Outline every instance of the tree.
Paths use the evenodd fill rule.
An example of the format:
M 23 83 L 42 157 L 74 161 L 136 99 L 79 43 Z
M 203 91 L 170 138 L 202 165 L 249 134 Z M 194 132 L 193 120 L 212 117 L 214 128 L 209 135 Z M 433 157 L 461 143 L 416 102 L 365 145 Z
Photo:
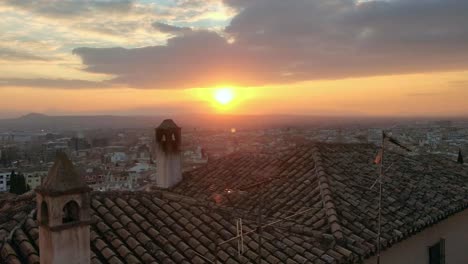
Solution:
M 459 149 L 459 152 L 457 162 L 460 164 L 464 164 L 464 161 L 461 149 Z
M 10 182 L 9 180 L 10 186 L 10 193 L 15 193 L 18 185 L 17 183 L 17 179 L 15 171 L 13 170 L 10 175 Z
M 10 193 L 14 193 L 15 194 L 20 195 L 30 190 L 29 186 L 26 183 L 24 175 L 20 173 L 21 174 L 16 174 L 14 169 L 10 175 Z

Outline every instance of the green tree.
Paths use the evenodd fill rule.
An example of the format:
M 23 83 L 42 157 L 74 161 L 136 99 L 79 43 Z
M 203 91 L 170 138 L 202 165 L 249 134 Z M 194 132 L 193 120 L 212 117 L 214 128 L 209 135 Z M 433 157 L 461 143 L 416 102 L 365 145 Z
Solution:
M 9 183 L 10 187 L 10 193 L 15 193 L 17 188 L 17 179 L 15 171 L 13 170 L 10 175 L 10 179 Z
M 30 190 L 29 186 L 26 183 L 24 175 L 20 173 L 18 174 L 15 173 L 15 171 L 12 171 L 11 175 L 10 173 L 10 193 L 14 193 L 15 194 L 20 195 Z
M 464 160 L 461 149 L 459 149 L 459 152 L 457 162 L 460 164 L 464 164 Z

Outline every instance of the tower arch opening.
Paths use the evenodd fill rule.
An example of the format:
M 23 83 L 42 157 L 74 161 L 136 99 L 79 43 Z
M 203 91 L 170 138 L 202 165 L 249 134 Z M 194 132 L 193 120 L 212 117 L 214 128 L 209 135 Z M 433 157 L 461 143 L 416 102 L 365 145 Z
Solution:
M 40 211 L 40 220 L 41 224 L 48 224 L 49 222 L 49 215 L 48 206 L 46 202 L 44 201 L 42 201 Z
M 63 206 L 62 219 L 62 223 L 67 223 L 76 222 L 80 220 L 80 209 L 78 204 L 76 201 L 72 200 L 65 204 L 64 208 Z

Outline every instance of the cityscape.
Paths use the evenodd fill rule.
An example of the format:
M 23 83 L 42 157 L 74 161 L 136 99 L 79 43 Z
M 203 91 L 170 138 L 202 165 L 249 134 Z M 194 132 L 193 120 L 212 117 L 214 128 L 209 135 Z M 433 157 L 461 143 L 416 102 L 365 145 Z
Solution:
M 4 131 L 0 133 L 0 192 L 9 192 L 9 181 L 11 173 L 22 174 L 29 189 L 34 189 L 40 185 L 54 161 L 57 152 L 66 153 L 73 162 L 79 174 L 93 190 L 99 191 L 122 190 L 143 190 L 151 184 L 151 177 L 157 173 L 155 150 L 154 128 L 116 129 L 97 129 L 74 131 L 48 130 L 32 131 Z M 273 128 L 255 129 L 243 129 L 239 127 L 209 128 L 193 128 L 182 133 L 182 171 L 189 171 L 217 159 L 236 152 L 260 153 L 274 155 L 286 150 L 313 142 L 375 144 L 376 152 L 381 141 L 383 129 L 412 149 L 411 155 L 437 155 L 444 159 L 457 160 L 459 152 L 468 154 L 468 121 L 458 121 L 444 120 L 426 121 L 402 122 L 380 127 L 374 127 L 354 125 L 344 126 L 331 125 L 321 128 L 311 128 L 286 126 Z

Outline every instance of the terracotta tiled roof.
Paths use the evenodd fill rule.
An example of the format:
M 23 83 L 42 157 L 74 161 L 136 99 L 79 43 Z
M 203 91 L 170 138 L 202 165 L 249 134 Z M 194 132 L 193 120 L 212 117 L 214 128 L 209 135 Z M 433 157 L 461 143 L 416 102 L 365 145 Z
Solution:
M 431 155 L 411 156 L 390 152 L 385 156 L 387 168 L 383 182 L 382 218 L 382 238 L 383 248 L 388 247 L 468 207 L 468 168 L 439 156 Z M 372 159 L 375 155 L 377 149 L 372 145 L 343 145 L 323 144 L 318 146 L 318 151 L 322 158 L 325 171 L 329 178 L 338 220 L 347 243 L 356 248 L 361 244 L 361 250 L 355 252 L 367 256 L 375 253 L 375 239 L 377 227 L 377 219 L 378 207 L 376 201 L 377 186 L 372 190 L 367 189 L 376 181 L 376 165 L 372 165 Z
M 175 187 L 172 191 L 202 199 L 211 200 L 219 195 L 222 204 L 255 212 L 258 208 L 262 197 L 267 202 L 261 207 L 265 215 L 274 218 L 280 218 L 307 208 L 321 208 L 311 215 L 305 214 L 294 219 L 295 223 L 332 235 L 340 244 L 364 258 L 376 253 L 377 219 L 378 212 L 377 187 L 370 189 L 378 175 L 378 166 L 372 162 L 378 150 L 374 144 L 333 144 L 317 143 L 312 145 L 298 147 L 276 156 L 261 156 L 247 153 L 230 155 L 184 175 L 184 181 Z M 468 207 L 468 168 L 439 156 L 431 155 L 410 156 L 387 151 L 385 162 L 389 167 L 383 182 L 382 239 L 383 248 L 388 247 L 455 213 L 462 211 Z M 241 193 L 234 190 L 246 190 Z
M 170 193 L 158 192 L 106 192 L 104 193 L 94 193 L 91 203 L 94 222 L 91 228 L 92 263 L 214 263 L 216 251 L 219 263 L 253 263 L 257 260 L 258 237 L 255 233 L 244 235 L 245 253 L 238 256 L 237 241 L 232 241 L 218 247 L 214 246 L 236 236 L 236 216 L 229 210 L 202 203 L 190 198 Z M 307 262 L 322 263 L 350 260 L 356 257 L 353 253 L 337 244 L 334 240 L 319 232 L 289 224 L 281 224 L 276 227 L 266 228 L 262 233 L 262 258 L 265 263 L 303 263 Z M 6 263 L 39 263 L 38 240 L 38 227 L 35 217 L 35 210 L 33 209 L 28 213 L 24 210 L 14 213 L 12 222 L 4 222 L 0 227 L 3 242 L 0 253 L 0 259 Z M 245 217 L 243 231 L 247 232 L 256 228 L 256 221 L 250 217 Z M 32 198 L 26 205 L 35 203 Z
M 244 236 L 245 251 L 240 257 L 237 250 L 236 231 L 236 219 L 243 218 L 244 233 L 256 229 L 259 212 L 262 216 L 262 263 L 358 263 L 363 259 L 376 253 L 377 212 L 376 191 L 369 189 L 377 177 L 378 167 L 372 163 L 377 148 L 372 145 L 315 144 L 310 146 L 298 147 L 277 155 L 233 154 L 213 162 L 184 175 L 184 180 L 169 191 L 143 192 L 105 192 L 92 194 L 91 205 L 94 222 L 91 227 L 92 263 L 213 263 L 216 254 L 220 263 L 257 263 L 259 235 L 254 232 Z M 384 249 L 451 215 L 466 209 L 468 205 L 468 171 L 462 165 L 433 156 L 410 156 L 389 152 L 385 159 L 388 165 L 393 164 L 387 172 L 384 183 L 382 239 Z M 7 263 L 38 263 L 38 234 L 33 197 L 1 212 L 9 217 L 0 217 L 0 260 Z M 228 240 L 232 240 L 218 247 L 216 245 Z

